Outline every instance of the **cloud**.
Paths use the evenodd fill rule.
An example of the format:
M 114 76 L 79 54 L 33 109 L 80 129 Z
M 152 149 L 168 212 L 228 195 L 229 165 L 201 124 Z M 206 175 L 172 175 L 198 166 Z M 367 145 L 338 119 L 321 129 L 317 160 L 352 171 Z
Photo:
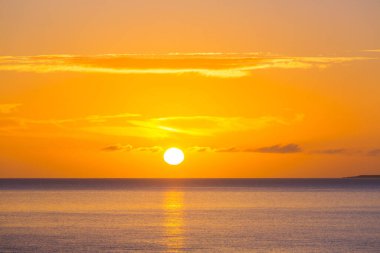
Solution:
M 134 150 L 144 152 L 159 152 L 163 151 L 163 148 L 159 146 L 151 146 L 149 147 L 138 147 L 132 150 Z
M 259 153 L 279 153 L 281 154 L 302 152 L 301 148 L 295 144 L 289 144 L 284 146 L 278 145 L 268 147 L 258 148 L 242 148 L 234 147 L 220 148 L 216 148 L 205 146 L 195 146 L 186 148 L 187 151 L 192 152 L 202 152 L 225 153 L 235 153 L 239 152 L 242 153 L 246 152 Z M 112 151 L 110 152 L 118 151 L 131 152 L 129 151 L 152 152 L 161 152 L 165 149 L 160 146 L 149 146 L 135 147 L 129 144 L 125 145 L 117 144 L 116 145 L 112 145 L 102 148 L 103 151 Z
M 15 112 L 21 104 L 0 104 L 0 114 L 9 114 Z
M 84 118 L 86 120 L 90 122 L 95 122 L 99 123 L 108 121 L 114 119 L 119 119 L 132 118 L 141 116 L 140 114 L 124 113 L 120 114 L 110 115 L 91 115 Z
M 295 144 L 287 144 L 285 145 L 276 145 L 257 148 L 253 147 L 219 147 L 201 146 L 197 146 L 187 147 L 186 151 L 190 152 L 205 153 L 258 153 L 281 154 L 285 154 L 300 153 L 304 151 L 299 145 Z M 126 145 L 116 144 L 114 145 L 107 146 L 101 149 L 103 151 L 113 152 L 117 151 L 126 152 L 134 152 L 132 151 L 141 152 L 163 152 L 165 148 L 160 146 L 138 146 L 136 147 L 129 144 Z M 310 151 L 309 154 L 343 155 L 358 155 L 363 154 L 363 152 L 350 150 L 341 148 L 337 149 L 326 149 Z M 371 156 L 380 156 L 380 149 L 372 149 L 365 153 L 366 155 Z
M 309 151 L 310 154 L 325 155 L 362 155 L 364 151 L 360 149 L 342 148 L 329 148 L 325 149 L 313 150 Z
M 248 131 L 258 130 L 272 126 L 288 126 L 303 120 L 300 114 L 289 117 L 272 116 L 270 115 L 253 118 L 239 117 L 201 116 L 187 116 L 165 117 L 150 117 L 134 114 L 126 114 L 122 117 L 102 116 L 94 117 L 82 119 L 68 120 L 59 120 L 54 122 L 62 127 L 69 126 L 80 128 L 84 131 L 88 132 L 108 135 L 127 136 L 131 136 L 147 138 L 164 138 L 177 135 L 198 136 L 212 136 L 224 133 Z
M 59 124 L 81 123 L 82 123 L 89 124 L 87 123 L 100 124 L 110 122 L 123 122 L 127 119 L 128 119 L 134 118 L 142 116 L 140 114 L 126 113 L 120 113 L 122 114 L 104 115 L 89 115 L 84 117 L 78 118 L 61 119 L 49 120 L 52 122 Z
M 117 145 L 112 145 L 102 148 L 103 151 L 130 151 L 134 148 L 130 145 L 125 145 L 115 144 Z
M 13 115 L 12 114 L 18 110 L 18 108 L 23 104 L 13 103 L 11 104 L 0 104 L 0 134 L 10 134 L 13 130 L 18 129 L 22 129 L 24 126 L 24 121 L 18 118 Z
M 188 54 L 174 53 L 168 54 L 119 54 L 97 55 L 84 56 L 82 55 L 47 55 L 25 56 L 0 56 L 0 71 L 10 71 L 42 73 L 61 72 L 97 73 L 120 74 L 190 74 L 194 73 L 204 76 L 223 78 L 236 78 L 250 75 L 252 71 L 262 69 L 296 69 L 325 68 L 333 64 L 338 64 L 348 62 L 374 59 L 366 57 L 285 57 L 254 53 L 192 53 Z
M 216 152 L 237 153 L 235 152 L 244 153 L 263 153 L 284 154 L 299 153 L 303 152 L 308 154 L 337 155 L 361 155 L 365 154 L 369 156 L 380 156 L 380 149 L 374 149 L 364 152 L 363 150 L 357 149 L 336 148 L 334 149 L 323 149 L 317 150 L 305 151 L 299 146 L 301 145 L 290 143 L 292 144 L 281 145 L 277 145 L 261 147 L 257 148 L 258 147 L 219 147 L 199 146 L 189 147 L 187 150 L 190 152 Z
M 274 125 L 289 125 L 302 120 L 299 115 L 289 118 L 268 115 L 254 118 L 240 117 L 230 117 L 208 116 L 182 116 L 174 117 L 154 118 L 142 120 L 134 120 L 130 123 L 140 126 L 162 130 L 171 133 L 175 133 L 196 136 L 209 136 L 221 133 L 227 132 L 246 131 L 262 129 Z
M 245 152 L 243 151 L 245 150 L 234 147 L 229 147 L 227 148 L 220 148 L 214 149 L 214 152 Z
M 295 144 L 287 144 L 287 145 L 280 146 L 282 145 L 277 145 L 265 147 L 263 147 L 253 150 L 253 152 L 270 153 L 297 153 L 302 151 L 302 150 L 299 145 Z
M 154 117 L 148 117 L 143 115 L 131 113 L 122 113 L 111 115 L 90 115 L 79 118 L 53 119 L 38 119 L 4 116 L 0 118 L 0 133 L 8 133 L 29 135 L 38 134 L 38 136 L 60 133 L 83 135 L 83 134 L 134 137 L 149 139 L 189 136 L 214 136 L 227 133 L 257 131 L 271 127 L 286 127 L 297 123 L 303 120 L 303 114 L 298 114 L 287 116 L 276 116 L 270 115 L 255 117 L 233 117 L 211 116 L 204 115 L 192 116 Z
M 312 153 L 321 154 L 333 154 L 331 155 L 340 154 L 347 154 L 348 152 L 348 150 L 343 148 L 339 148 L 335 149 L 325 149 L 313 151 Z
M 0 129 L 3 128 L 17 128 L 22 127 L 22 122 L 16 118 L 0 118 Z
M 265 147 L 256 148 L 250 147 L 246 148 L 232 147 L 223 148 L 203 147 L 199 147 L 197 146 L 188 148 L 189 151 L 198 152 L 224 152 L 228 153 L 229 152 L 233 153 L 237 152 L 256 153 L 278 153 L 282 154 L 289 153 L 295 153 L 302 152 L 302 150 L 299 145 L 295 144 L 289 144 L 285 145 L 277 145 Z
M 367 154 L 367 155 L 372 156 L 380 156 L 380 149 L 371 149 L 373 150 L 369 150 Z
M 369 50 L 361 50 L 364 52 L 371 52 L 380 53 L 380 49 L 373 49 Z
M 195 147 L 191 147 L 187 149 L 188 151 L 193 152 L 214 152 L 214 149 L 210 147 L 194 146 Z
M 125 145 L 115 144 L 117 145 L 112 145 L 102 148 L 103 151 L 107 151 L 111 152 L 118 151 L 130 152 L 130 151 L 149 152 L 159 152 L 163 151 L 163 148 L 159 146 L 150 146 L 146 147 L 142 146 L 143 147 L 134 147 L 131 145 Z
M 147 138 L 165 138 L 175 136 L 213 136 L 225 133 L 234 132 L 255 131 L 274 126 L 289 126 L 297 123 L 303 120 L 303 114 L 297 114 L 284 116 L 266 115 L 255 117 L 231 117 L 204 115 L 182 116 L 158 117 L 149 117 L 134 113 L 124 113 L 108 115 L 90 115 L 77 118 L 51 119 L 37 119 L 16 117 L 7 115 L 15 110 L 20 104 L 5 104 L 0 107 L 3 113 L 7 113 L 0 117 L 0 132 L 6 128 L 7 132 L 22 133 L 31 135 L 35 132 L 39 132 L 39 134 L 61 131 L 93 134 Z

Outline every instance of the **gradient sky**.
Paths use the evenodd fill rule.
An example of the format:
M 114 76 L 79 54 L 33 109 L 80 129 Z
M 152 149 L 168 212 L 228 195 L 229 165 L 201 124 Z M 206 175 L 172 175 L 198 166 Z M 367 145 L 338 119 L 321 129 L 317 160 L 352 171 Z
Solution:
M 380 2 L 376 0 L 319 1 L 303 0 L 228 1 L 219 0 L 167 1 L 75 0 L 60 1 L 50 0 L 0 0 L 0 177 L 337 177 L 361 174 L 380 174 Z M 186 157 L 184 163 L 176 167 L 165 164 L 162 158 L 163 151 L 172 145 L 183 149 Z

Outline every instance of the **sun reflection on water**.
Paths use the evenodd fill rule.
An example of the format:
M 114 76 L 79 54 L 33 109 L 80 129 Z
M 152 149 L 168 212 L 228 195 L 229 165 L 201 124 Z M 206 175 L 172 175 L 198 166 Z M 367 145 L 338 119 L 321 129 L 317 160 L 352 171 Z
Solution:
M 163 208 L 165 213 L 164 228 L 166 240 L 166 245 L 168 252 L 181 252 L 183 248 L 184 244 L 184 226 L 183 211 L 184 207 L 183 200 L 183 192 L 175 191 L 169 191 L 164 193 L 164 204 Z

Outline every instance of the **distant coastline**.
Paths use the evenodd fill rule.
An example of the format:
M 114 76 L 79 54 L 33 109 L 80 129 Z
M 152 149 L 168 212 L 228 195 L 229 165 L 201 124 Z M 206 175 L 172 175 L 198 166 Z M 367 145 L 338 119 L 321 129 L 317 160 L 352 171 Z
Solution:
M 344 177 L 347 178 L 365 178 L 363 179 L 370 178 L 380 178 L 380 175 L 358 175 L 358 176 Z

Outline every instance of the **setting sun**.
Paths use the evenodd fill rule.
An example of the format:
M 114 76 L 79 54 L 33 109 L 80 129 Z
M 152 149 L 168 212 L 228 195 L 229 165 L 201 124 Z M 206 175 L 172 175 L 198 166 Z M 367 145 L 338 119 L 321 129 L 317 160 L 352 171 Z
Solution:
M 317 1 L 313 0 L 111 0 L 16 0 L 0 0 L 0 252 L 101 252 L 105 251 L 170 252 L 380 252 L 380 199 L 380 0 Z
M 166 150 L 164 154 L 164 158 L 165 162 L 171 165 L 178 165 L 183 162 L 184 158 L 184 154 L 182 150 L 173 147 Z

